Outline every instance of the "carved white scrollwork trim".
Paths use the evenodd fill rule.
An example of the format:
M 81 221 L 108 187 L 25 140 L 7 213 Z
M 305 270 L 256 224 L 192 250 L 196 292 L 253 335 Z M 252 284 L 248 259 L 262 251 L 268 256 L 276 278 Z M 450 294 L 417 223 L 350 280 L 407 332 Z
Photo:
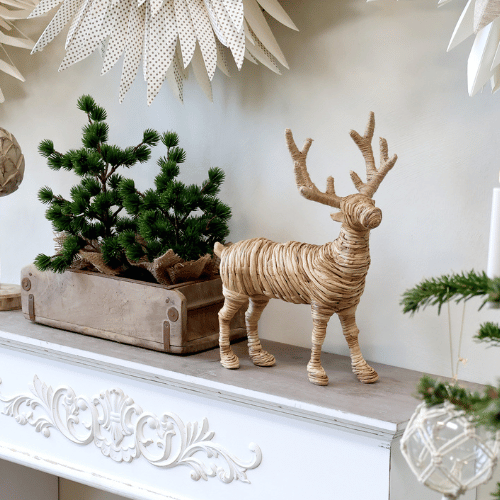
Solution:
M 178 415 L 167 411 L 160 416 L 142 410 L 135 402 L 120 389 L 107 390 L 92 398 L 77 396 L 70 386 L 61 386 L 54 390 L 35 375 L 30 394 L 22 394 L 11 397 L 0 396 L 0 401 L 5 403 L 1 413 L 14 418 L 21 425 L 29 424 L 46 437 L 50 436 L 51 428 L 55 428 L 74 444 L 87 445 L 93 442 L 101 451 L 103 455 L 117 462 L 130 462 L 142 456 L 153 465 L 164 469 L 184 465 L 192 468 L 191 479 L 196 480 L 217 476 L 224 484 L 237 480 L 248 483 L 247 471 L 258 467 L 263 459 L 259 445 L 252 443 L 248 446 L 255 456 L 248 462 L 239 459 L 222 446 L 212 441 L 216 432 L 210 430 L 208 420 L 197 421 L 184 423 Z M 206 462 L 198 453 L 204 453 L 210 461 Z

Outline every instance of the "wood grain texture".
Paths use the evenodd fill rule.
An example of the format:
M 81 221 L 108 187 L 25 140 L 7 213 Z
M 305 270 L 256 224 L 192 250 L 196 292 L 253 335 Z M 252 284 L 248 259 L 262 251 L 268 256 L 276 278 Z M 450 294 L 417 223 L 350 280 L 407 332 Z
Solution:
M 232 347 L 241 364 L 240 370 L 229 371 L 220 366 L 218 350 L 211 350 L 197 353 L 189 357 L 171 356 L 98 338 L 86 337 L 69 332 L 26 321 L 20 311 L 8 311 L 0 313 L 0 343 L 2 347 L 131 378 L 173 387 L 190 394 L 202 394 L 213 399 L 241 404 L 250 408 L 257 408 L 293 418 L 303 418 L 334 427 L 374 437 L 390 442 L 401 433 L 419 402 L 412 396 L 423 373 L 378 363 L 370 363 L 380 375 L 379 383 L 371 385 L 358 384 L 350 368 L 350 357 L 323 352 L 322 364 L 335 381 L 324 388 L 310 385 L 303 369 L 310 356 L 309 349 L 261 339 L 263 349 L 276 353 L 276 365 L 264 371 L 253 365 L 244 342 L 235 343 Z M 480 385 L 460 382 L 473 390 L 482 390 Z
M 19 285 L 11 284 L 0 284 L 0 311 L 14 310 L 21 309 L 21 288 Z
M 185 283 L 172 287 L 82 271 L 73 271 L 60 274 L 39 271 L 32 264 L 22 270 L 23 287 L 22 294 L 22 306 L 25 317 L 45 325 L 156 350 L 185 354 L 218 346 L 218 324 L 217 313 L 223 301 L 221 280 L 217 279 L 206 282 Z M 241 314 L 233 323 L 232 336 L 234 340 L 245 335 L 243 318 Z

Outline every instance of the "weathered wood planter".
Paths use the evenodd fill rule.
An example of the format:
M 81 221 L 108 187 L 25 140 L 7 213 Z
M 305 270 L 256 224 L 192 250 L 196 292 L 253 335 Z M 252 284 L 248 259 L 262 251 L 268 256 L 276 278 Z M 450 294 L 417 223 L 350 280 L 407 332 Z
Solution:
M 22 295 L 22 309 L 25 317 L 35 322 L 83 334 L 171 353 L 184 354 L 197 352 L 217 346 L 219 334 L 218 313 L 223 304 L 222 285 L 220 278 L 205 281 L 191 282 L 170 286 L 149 283 L 84 271 L 67 271 L 61 274 L 38 271 L 33 264 L 23 268 L 21 273 Z M 244 309 L 233 320 L 231 335 L 232 340 L 245 337 Z

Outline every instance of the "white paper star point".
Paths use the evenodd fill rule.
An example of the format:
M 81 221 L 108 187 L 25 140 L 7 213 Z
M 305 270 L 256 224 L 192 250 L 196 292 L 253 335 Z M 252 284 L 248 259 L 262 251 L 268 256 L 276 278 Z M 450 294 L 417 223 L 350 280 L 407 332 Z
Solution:
M 33 52 L 41 50 L 56 37 L 65 26 L 71 21 L 66 41 L 66 54 L 59 69 L 63 70 L 83 59 L 104 45 L 102 75 L 108 72 L 123 54 L 122 74 L 119 91 L 119 99 L 121 103 L 136 77 L 142 59 L 144 79 L 147 83 L 147 101 L 150 105 L 166 80 L 177 97 L 183 101 L 183 83 L 191 66 L 195 77 L 207 97 L 212 100 L 211 82 L 217 67 L 224 74 L 229 76 L 225 52 L 225 46 L 234 58 L 237 68 L 241 69 L 245 58 L 253 63 L 259 62 L 279 74 L 278 61 L 288 69 L 287 62 L 263 14 L 262 9 L 283 24 L 293 29 L 298 29 L 276 0 L 41 0 L 30 17 L 40 16 L 48 12 L 59 4 L 59 8 L 34 47 Z

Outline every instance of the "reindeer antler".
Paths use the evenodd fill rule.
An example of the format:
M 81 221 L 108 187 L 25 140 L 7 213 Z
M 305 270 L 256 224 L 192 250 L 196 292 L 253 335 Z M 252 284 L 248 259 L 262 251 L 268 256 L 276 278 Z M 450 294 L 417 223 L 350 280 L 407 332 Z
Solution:
M 286 129 L 285 133 L 287 145 L 294 162 L 294 167 L 296 182 L 298 188 L 301 195 L 310 200 L 314 201 L 336 208 L 340 208 L 340 202 L 342 198 L 336 195 L 334 187 L 334 179 L 330 176 L 327 180 L 327 187 L 326 192 L 321 192 L 311 180 L 307 170 L 306 157 L 313 140 L 308 137 L 305 142 L 302 150 L 299 150 L 294 141 L 292 133 L 290 129 Z
M 357 190 L 361 193 L 371 198 L 388 172 L 394 165 L 397 160 L 397 154 L 389 160 L 387 142 L 384 138 L 380 138 L 380 167 L 377 171 L 371 143 L 373 137 L 375 124 L 374 112 L 370 112 L 369 121 L 363 137 L 355 131 L 351 130 L 350 135 L 360 150 L 365 160 L 366 166 L 367 182 L 363 183 L 357 174 L 352 171 L 350 172 L 351 178 Z

